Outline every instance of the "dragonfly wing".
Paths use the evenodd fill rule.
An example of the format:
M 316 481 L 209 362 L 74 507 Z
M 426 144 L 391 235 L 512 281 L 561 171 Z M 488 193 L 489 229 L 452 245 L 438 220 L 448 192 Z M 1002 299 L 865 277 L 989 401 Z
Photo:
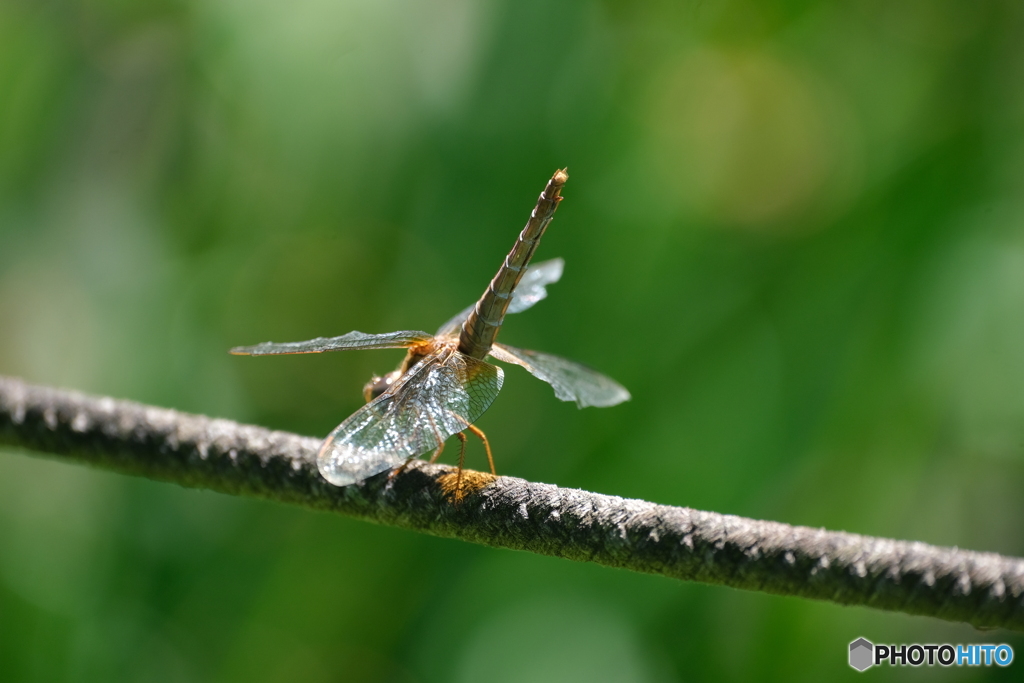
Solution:
M 442 350 L 421 360 L 389 391 L 362 407 L 333 430 L 325 440 L 318 454 L 318 465 L 321 473 L 330 483 L 340 486 L 352 484 L 399 465 L 409 459 L 435 449 L 450 436 L 464 430 L 484 413 L 498 393 L 503 381 L 503 370 L 487 362 L 468 357 L 451 350 Z
M 316 353 L 346 349 L 377 349 L 406 348 L 417 343 L 430 340 L 433 336 L 423 331 L 402 331 L 380 334 L 367 334 L 356 330 L 341 336 L 328 338 L 321 337 L 306 341 L 281 343 L 266 342 L 256 345 L 231 348 L 230 353 L 236 355 L 266 355 Z
M 517 364 L 521 366 L 538 378 L 552 385 L 557 398 L 564 401 L 575 401 L 580 408 L 591 406 L 603 407 L 612 406 L 630 399 L 630 393 L 622 386 L 610 378 L 584 365 L 560 357 L 531 350 L 526 350 L 495 343 L 490 352 L 490 356 L 500 361 Z
M 556 258 L 529 267 L 514 291 L 507 313 L 519 313 L 529 308 L 547 296 L 546 285 L 555 283 L 561 278 L 564 267 L 564 259 Z
M 437 332 L 437 336 L 443 336 L 457 334 L 459 330 L 470 314 L 473 310 L 476 304 L 474 303 L 461 311 L 455 316 L 442 325 Z
M 513 293 L 507 313 L 517 313 L 526 310 L 547 296 L 546 285 L 552 284 L 558 281 L 563 273 L 564 265 L 564 259 L 556 258 L 529 266 Z M 438 331 L 438 336 L 453 334 L 457 333 L 475 306 L 475 303 L 466 308 L 443 325 Z

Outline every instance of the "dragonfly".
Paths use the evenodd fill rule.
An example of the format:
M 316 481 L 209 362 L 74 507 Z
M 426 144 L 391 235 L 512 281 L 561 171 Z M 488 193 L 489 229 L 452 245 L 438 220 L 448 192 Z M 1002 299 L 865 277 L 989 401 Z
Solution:
M 351 485 L 388 470 L 400 471 L 417 457 L 432 451 L 431 463 L 438 458 L 447 439 L 455 434 L 461 441 L 456 492 L 460 492 L 467 430 L 482 439 L 492 474 L 496 474 L 491 447 L 484 432 L 474 425 L 498 395 L 504 380 L 503 370 L 487 359 L 518 365 L 552 386 L 557 399 L 576 402 L 579 407 L 616 405 L 631 398 L 629 392 L 614 380 L 582 364 L 550 354 L 513 347 L 496 341 L 506 314 L 522 312 L 546 297 L 546 286 L 559 281 L 565 263 L 559 258 L 528 265 L 562 198 L 560 193 L 568 177 L 566 170 L 558 170 L 545 187 L 527 223 L 481 298 L 442 325 L 434 335 L 421 331 L 400 331 L 378 334 L 355 331 L 336 337 L 320 337 L 306 341 L 281 343 L 270 342 L 233 348 L 229 353 L 250 356 L 315 353 L 356 349 L 408 349 L 405 357 L 397 369 L 381 377 L 375 376 L 363 387 L 366 404 L 342 422 L 324 440 L 317 456 L 318 471 L 330 483 L 339 486 Z

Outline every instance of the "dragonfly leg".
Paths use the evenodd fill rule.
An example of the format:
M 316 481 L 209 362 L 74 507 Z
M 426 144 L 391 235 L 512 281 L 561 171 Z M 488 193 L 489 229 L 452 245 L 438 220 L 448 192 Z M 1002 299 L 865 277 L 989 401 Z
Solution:
M 432 455 L 429 461 L 431 463 L 435 462 L 442 452 L 445 444 L 432 418 L 428 415 L 431 427 L 438 442 L 439 446 Z M 415 458 L 415 455 L 406 460 L 403 464 L 389 475 L 389 481 L 403 472 Z
M 444 442 L 441 442 L 437 449 L 434 452 L 428 462 L 433 463 L 436 461 L 443 451 L 445 446 Z
M 463 432 L 455 433 L 461 441 L 459 459 L 458 463 L 455 499 L 457 503 L 462 500 L 463 496 L 462 488 L 463 470 L 467 440 L 467 438 Z
M 392 470 L 388 477 L 389 482 L 402 473 L 415 458 L 414 457 L 410 457 L 401 465 L 397 469 Z
M 393 479 L 402 473 L 415 458 L 416 457 L 410 457 L 399 467 L 393 470 L 389 476 L 389 481 Z M 443 452 L 445 445 L 444 441 L 441 441 L 438 447 L 434 452 L 428 462 L 433 464 Z M 465 437 L 460 432 L 459 436 L 465 441 Z
M 479 438 L 482 440 L 487 456 L 491 472 L 491 474 L 496 476 L 496 471 L 494 463 L 492 451 L 485 433 L 477 427 L 468 424 L 468 430 L 475 434 Z

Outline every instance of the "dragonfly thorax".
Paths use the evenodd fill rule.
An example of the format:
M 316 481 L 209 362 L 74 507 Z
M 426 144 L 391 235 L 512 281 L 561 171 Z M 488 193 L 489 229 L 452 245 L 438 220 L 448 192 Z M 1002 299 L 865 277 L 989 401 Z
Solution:
M 449 354 L 455 351 L 458 341 L 456 337 L 443 338 L 437 337 L 410 346 L 405 358 L 398 368 L 382 377 L 375 375 L 364 386 L 363 393 L 364 399 L 368 403 L 388 391 L 410 370 L 426 357 L 439 352 L 445 352 Z

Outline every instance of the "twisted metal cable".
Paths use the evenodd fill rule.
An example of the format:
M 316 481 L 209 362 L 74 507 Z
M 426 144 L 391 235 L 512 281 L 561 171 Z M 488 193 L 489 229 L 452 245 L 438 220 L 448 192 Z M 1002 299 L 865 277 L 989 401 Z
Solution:
M 1024 630 L 1024 559 L 764 521 L 645 502 L 468 471 L 463 482 L 471 492 L 456 505 L 453 467 L 416 462 L 391 479 L 382 474 L 356 485 L 337 488 L 320 477 L 315 462 L 318 439 L 130 402 L 37 386 L 0 376 L 0 444 L 135 475 L 231 494 L 254 496 L 486 545 L 521 550 L 687 580 L 967 622 L 979 626 Z

